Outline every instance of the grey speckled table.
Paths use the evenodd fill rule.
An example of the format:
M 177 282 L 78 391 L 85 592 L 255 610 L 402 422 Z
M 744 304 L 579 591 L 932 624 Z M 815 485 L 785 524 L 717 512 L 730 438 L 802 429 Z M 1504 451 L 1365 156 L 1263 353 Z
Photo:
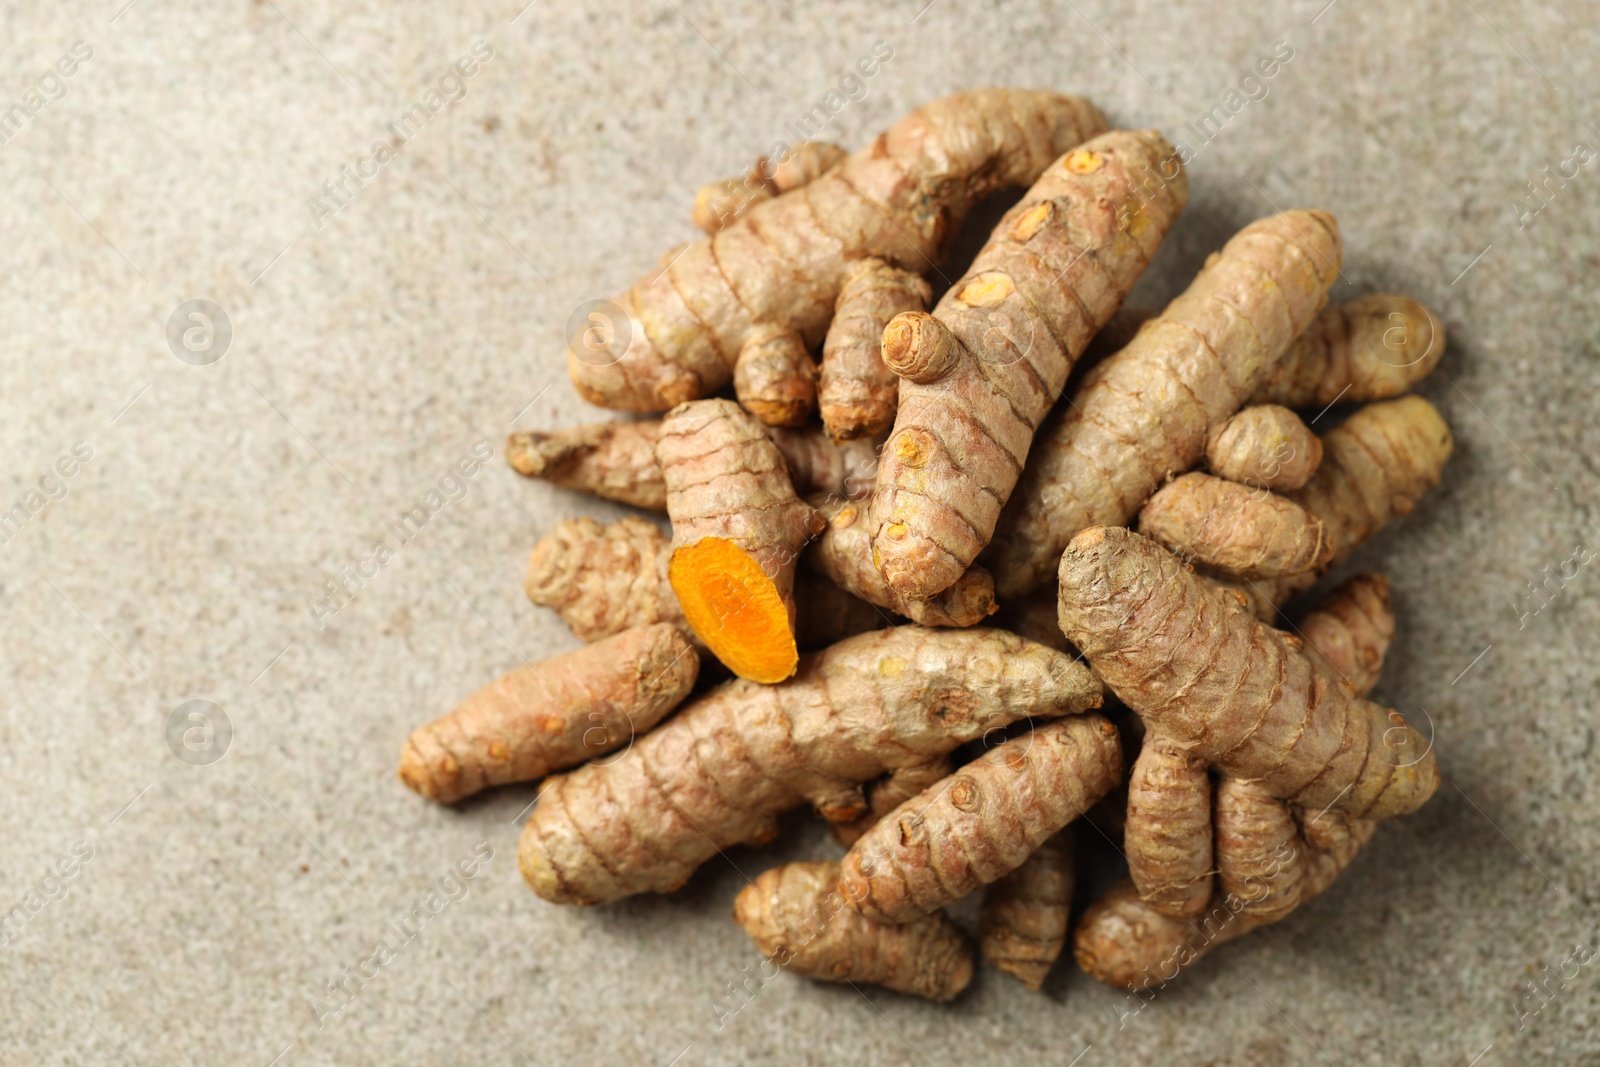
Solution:
M 902 2 L 723 6 L 708 2 L 468 4 L 98 1 L 5 7 L 0 103 L 15 118 L 0 149 L 0 506 L 19 518 L 0 537 L 0 908 L 19 916 L 0 936 L 0 1062 L 56 1064 L 1067 1063 L 1498 1065 L 1597 1062 L 1600 965 L 1562 964 L 1595 938 L 1598 570 L 1575 562 L 1541 611 L 1526 589 L 1598 543 L 1600 161 L 1533 201 L 1525 183 L 1600 142 L 1595 12 L 1584 4 L 1504 2 L 1184 4 Z M 1417 294 L 1448 321 L 1451 352 L 1424 390 L 1447 414 L 1459 442 L 1444 485 L 1359 560 L 1393 575 L 1403 634 L 1379 695 L 1432 725 L 1446 785 L 1419 815 L 1386 827 L 1334 890 L 1279 927 L 1218 952 L 1132 1017 L 1123 998 L 1063 964 L 1039 997 L 990 972 L 950 1008 L 779 977 L 729 1015 L 726 997 L 756 957 L 727 914 L 743 871 L 833 848 L 812 820 L 792 819 L 782 844 L 710 865 L 680 894 L 596 911 L 560 910 L 532 898 L 515 872 L 514 841 L 531 789 L 508 789 L 453 811 L 419 801 L 392 773 L 404 734 L 501 670 L 573 644 L 519 589 L 526 548 L 562 516 L 619 511 L 520 481 L 495 458 L 462 481 L 444 481 L 459 461 L 518 427 L 592 418 L 565 384 L 560 336 L 572 307 L 618 289 L 684 239 L 694 187 L 746 165 L 882 40 L 894 53 L 830 131 L 854 147 L 918 103 L 962 87 L 1012 83 L 1085 92 L 1121 124 L 1158 126 L 1194 146 L 1192 203 L 1141 289 L 1163 300 L 1242 222 L 1292 204 L 1336 211 L 1349 251 L 1336 298 L 1387 288 Z M 493 858 L 341 1011 L 319 1017 L 310 1000 L 364 959 L 398 917 L 476 850 Z M 210 299 L 232 323 L 225 355 L 196 335 L 182 363 L 166 341 L 175 307 Z M 1190 130 L 1275 46 L 1293 58 L 1207 142 Z M 443 482 L 450 498 L 391 560 L 364 563 L 400 516 Z M 168 718 L 192 699 L 221 707 L 232 738 L 215 733 L 169 749 Z M 373 147 L 431 87 L 442 107 L 378 161 Z M 369 572 L 336 615 L 309 607 L 345 567 Z

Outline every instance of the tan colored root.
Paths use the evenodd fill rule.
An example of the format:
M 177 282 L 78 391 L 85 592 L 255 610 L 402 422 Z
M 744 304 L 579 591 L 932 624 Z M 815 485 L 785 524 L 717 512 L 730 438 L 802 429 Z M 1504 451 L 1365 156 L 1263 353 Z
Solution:
M 1018 979 L 1027 989 L 1038 991 L 1064 947 L 1075 882 L 1075 871 L 1072 826 L 1067 827 L 1046 841 L 1017 868 L 988 886 L 983 898 L 980 922 L 980 945 L 983 956 L 994 966 Z
M 886 433 L 894 419 L 898 394 L 898 377 L 885 365 L 880 355 L 884 328 L 898 314 L 909 311 L 926 311 L 931 300 L 931 286 L 916 273 L 900 270 L 879 259 L 869 258 L 857 262 L 846 275 L 823 347 L 818 396 L 819 411 L 829 436 L 838 441 Z
M 1325 568 L 1334 551 L 1320 520 L 1304 507 L 1281 495 L 1199 472 L 1184 474 L 1152 495 L 1139 512 L 1139 531 L 1183 558 L 1244 578 L 1277 578 Z
M 1355 694 L 1364 696 L 1375 686 L 1395 630 L 1388 580 L 1380 575 L 1359 573 L 1329 592 L 1299 623 L 1298 633 L 1306 640 L 1306 653 L 1332 677 L 1350 686 Z
M 1225 421 L 1212 427 L 1208 435 L 1206 454 L 1208 466 L 1218 476 L 1249 486 L 1280 491 L 1299 489 L 1308 481 L 1322 460 L 1323 448 L 1320 440 L 1293 411 L 1279 405 L 1257 404 L 1243 408 Z
M 829 821 L 851 821 L 868 810 L 861 784 L 907 766 L 925 764 L 1014 720 L 1076 714 L 1099 705 L 1101 687 L 1088 669 L 1071 658 L 1003 632 L 989 629 L 939 630 L 907 626 L 866 633 L 804 658 L 794 678 L 777 686 L 736 679 L 691 702 L 619 756 L 548 779 L 521 837 L 518 865 L 535 893 L 552 902 L 598 904 L 639 892 L 675 890 L 701 864 L 731 845 L 769 840 L 777 831 L 776 816 L 809 801 Z
M 808 548 L 803 558 L 812 569 L 864 600 L 926 626 L 970 626 L 979 623 L 996 610 L 992 576 L 982 567 L 974 566 L 948 588 L 929 600 L 908 601 L 889 586 L 871 560 L 871 530 L 862 505 L 844 500 L 814 497 L 808 501 L 824 515 L 828 524 L 822 535 Z
M 948 756 L 940 756 L 927 762 L 897 768 L 866 789 L 868 811 L 860 818 L 847 822 L 829 824 L 834 839 L 848 849 L 864 834 L 882 819 L 906 802 L 952 774 L 956 768 Z
M 840 889 L 853 909 L 876 921 L 905 922 L 929 913 L 1016 869 L 1047 839 L 1086 810 L 1122 778 L 1121 752 L 1116 727 L 1099 715 L 1088 715 L 1051 722 L 989 750 L 952 776 L 911 799 L 860 838 L 841 863 Z
M 1439 318 L 1417 300 L 1392 294 L 1378 294 L 1327 307 L 1314 321 L 1255 390 L 1252 402 L 1281 404 L 1288 407 L 1321 408 L 1339 401 L 1347 403 L 1387 399 L 1403 393 L 1437 366 L 1445 348 L 1445 329 Z
M 660 511 L 665 509 L 665 486 L 661 481 L 654 451 L 659 429 L 659 421 L 607 422 L 554 431 L 525 431 L 509 435 L 505 454 L 512 468 L 526 477 L 542 479 L 563 488 L 585 492 L 633 506 Z
M 783 970 L 808 978 L 834 982 L 868 983 L 936 1001 L 949 1001 L 970 983 L 974 968 L 970 942 L 955 924 L 939 913 L 904 925 L 874 923 L 848 909 L 835 890 L 838 868 L 837 862 L 791 863 L 764 872 L 740 892 L 734 904 L 734 920 L 746 931 L 762 954 Z
M 755 203 L 713 234 L 691 244 L 616 301 L 626 319 L 621 357 L 598 359 L 570 348 L 567 367 L 581 395 L 600 406 L 636 411 L 664 411 L 684 401 L 714 394 L 731 380 L 735 361 L 757 328 L 773 324 L 795 332 L 812 349 L 821 343 L 849 268 L 855 260 L 874 256 L 902 269 L 921 271 L 939 260 L 968 209 L 999 187 L 1029 185 L 1060 153 L 1105 129 L 1104 116 L 1082 99 L 1040 91 L 996 89 L 960 93 L 923 106 L 866 147 L 795 191 Z
M 626 745 L 654 726 L 692 690 L 698 671 L 699 659 L 678 627 L 662 623 L 630 630 L 541 663 L 519 667 L 480 690 L 447 715 L 414 731 L 402 752 L 399 775 L 408 787 L 430 799 L 449 804 L 490 786 L 534 780 Z
M 1399 714 L 1359 698 L 1326 676 L 1294 642 L 1256 620 L 1239 602 L 1198 577 L 1152 541 L 1124 529 L 1095 527 L 1077 536 L 1063 555 L 1060 571 L 1060 621 L 1064 633 L 1084 654 L 1108 687 L 1142 718 L 1152 732 L 1166 735 L 1227 776 L 1258 780 L 1271 795 L 1318 809 L 1328 807 L 1370 819 L 1388 818 L 1414 811 L 1433 794 L 1440 780 L 1430 747 Z
M 1194 915 L 1203 910 L 1212 893 L 1213 840 L 1211 787 L 1206 764 L 1166 737 L 1159 734 L 1146 739 L 1130 772 L 1123 846 L 1133 880 L 1142 898 L 1156 911 L 1178 918 Z
M 1334 547 L 1333 564 L 1347 558 L 1354 548 L 1396 518 L 1410 514 L 1421 495 L 1438 482 L 1453 445 L 1450 429 L 1431 402 L 1415 395 L 1371 404 L 1354 412 L 1343 424 L 1323 436 L 1325 460 L 1308 484 L 1288 496 L 1320 518 Z
M 589 517 L 563 520 L 531 549 L 524 589 L 531 602 L 554 609 L 579 639 L 589 643 L 632 628 L 668 621 L 689 629 L 666 577 L 670 546 L 669 537 L 649 521 L 629 516 L 606 526 Z
M 702 186 L 695 198 L 692 216 L 695 224 L 708 235 L 724 228 L 755 204 L 809 183 L 846 158 L 845 150 L 834 144 L 823 142 L 802 142 L 779 159 L 762 157 L 745 175 Z
M 730 400 L 693 401 L 673 410 L 663 421 L 657 448 L 674 535 L 668 578 L 691 628 L 722 662 L 740 676 L 770 684 L 792 675 L 799 655 L 795 637 L 794 575 L 800 549 L 826 525 L 822 516 L 795 495 L 783 457 L 755 419 Z
M 1002 220 L 966 275 L 942 298 L 932 315 L 911 313 L 896 317 L 883 334 L 883 360 L 902 377 L 895 427 L 886 445 L 873 500 L 873 558 L 890 586 L 909 600 L 928 599 L 956 582 L 985 547 L 1029 453 L 1034 433 L 1060 395 L 1077 358 L 1119 305 L 1152 257 L 1187 200 L 1187 181 L 1171 145 L 1155 132 L 1116 131 L 1098 137 L 1060 158 Z
M 1303 856 L 1298 827 L 1289 806 L 1266 791 L 1260 783 L 1224 777 L 1217 785 L 1215 820 L 1219 891 L 1243 899 L 1242 915 L 1265 922 L 1275 922 L 1287 915 L 1302 900 Z
M 818 370 L 802 337 L 793 331 L 779 325 L 765 325 L 754 330 L 741 350 L 735 364 L 734 387 L 740 405 L 763 423 L 773 426 L 796 427 L 804 424 L 816 406 Z
M 508 436 L 506 451 L 508 462 L 519 474 L 635 506 L 665 512 L 666 488 L 654 451 L 660 432 L 660 419 L 590 424 L 560 430 L 519 432 Z M 796 428 L 769 426 L 765 431 L 782 452 L 797 494 L 824 493 L 855 499 L 870 495 L 876 473 L 879 441 L 865 438 L 835 445 L 818 426 Z
M 1125 525 L 1168 475 L 1192 469 L 1202 455 L 1209 430 L 1237 411 L 1323 304 L 1340 264 L 1341 246 L 1334 218 L 1322 211 L 1291 211 L 1254 222 L 1236 234 L 1160 317 L 1145 324 L 1130 344 L 1086 373 L 1070 404 L 1063 405 L 1042 430 L 985 559 L 995 576 L 1002 603 L 1048 582 L 1068 542 L 1081 530 L 1097 525 Z
M 1141 900 L 1131 882 L 1124 882 L 1087 909 L 1074 932 L 1074 955 L 1080 967 L 1098 981 L 1134 992 L 1162 987 L 1212 949 L 1263 925 L 1263 920 L 1246 914 L 1249 899 L 1218 892 L 1203 915 L 1185 920 L 1163 915 Z M 1321 852 L 1300 841 L 1302 867 L 1296 904 L 1304 903 L 1323 892 L 1353 859 L 1373 831 L 1375 823 L 1329 812 L 1324 818 L 1341 823 L 1343 831 L 1322 835 L 1334 848 Z

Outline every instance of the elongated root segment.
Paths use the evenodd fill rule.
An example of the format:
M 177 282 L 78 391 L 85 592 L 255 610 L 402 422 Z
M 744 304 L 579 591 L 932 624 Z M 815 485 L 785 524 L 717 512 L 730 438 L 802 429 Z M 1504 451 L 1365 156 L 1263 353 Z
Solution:
M 1357 574 L 1332 590 L 1300 621 L 1298 632 L 1306 642 L 1305 652 L 1332 677 L 1347 685 L 1358 695 L 1365 695 L 1375 686 L 1395 630 L 1389 583 L 1382 575 Z
M 906 924 L 879 924 L 850 911 L 835 889 L 839 865 L 835 862 L 790 863 L 762 873 L 739 893 L 734 906 L 734 919 L 754 941 L 759 951 L 778 967 L 804 977 L 835 982 L 865 982 L 937 1001 L 948 1001 L 966 989 L 975 969 L 970 943 L 957 926 L 940 913 Z
M 1392 294 L 1379 294 L 1327 307 L 1306 330 L 1253 393 L 1252 403 L 1273 403 L 1296 408 L 1321 408 L 1339 401 L 1347 403 L 1388 399 L 1404 392 L 1435 368 L 1445 349 L 1445 329 L 1439 318 L 1417 300 Z
M 1195 575 L 1155 543 L 1126 529 L 1095 527 L 1077 536 L 1063 555 L 1060 571 L 1060 625 L 1112 690 L 1143 719 L 1152 734 L 1164 734 L 1227 776 L 1258 781 L 1270 795 L 1318 809 L 1329 808 L 1377 820 L 1412 812 L 1430 797 L 1440 782 L 1430 745 L 1396 713 L 1357 697 L 1319 670 L 1298 641 L 1258 622 L 1237 599 Z
M 1187 473 L 1160 489 L 1147 500 L 1139 512 L 1139 531 L 1181 557 L 1245 578 L 1278 578 L 1323 568 L 1331 561 L 1333 548 L 1322 521 L 1306 508 L 1278 494 L 1199 472 Z
M 871 530 L 863 505 L 834 498 L 814 497 L 809 500 L 824 516 L 828 524 L 822 535 L 807 549 L 804 558 L 808 565 L 844 589 L 877 606 L 928 626 L 972 626 L 996 611 L 993 577 L 981 566 L 973 566 L 945 590 L 928 600 L 908 600 L 890 587 L 871 560 Z
M 1203 910 L 1213 891 L 1212 790 L 1206 763 L 1163 735 L 1153 733 L 1145 738 L 1130 774 L 1123 848 L 1129 864 L 1131 878 L 1149 907 L 1169 916 L 1185 917 Z
M 893 423 L 898 395 L 898 377 L 881 359 L 881 344 L 885 327 L 896 316 L 905 312 L 925 312 L 931 300 L 931 286 L 917 274 L 900 270 L 879 259 L 869 258 L 858 262 L 846 276 L 824 344 L 818 396 L 819 411 L 829 436 L 839 441 L 882 434 Z
M 984 958 L 1034 991 L 1040 990 L 1046 977 L 1064 947 L 1075 883 L 1073 836 L 1070 826 L 1045 841 L 1022 865 L 988 886 L 981 905 L 980 946 Z
M 595 359 L 579 345 L 568 346 L 568 370 L 581 396 L 600 406 L 641 412 L 667 410 L 682 402 L 712 395 L 733 380 L 737 361 L 763 356 L 763 347 L 750 344 L 765 327 L 779 327 L 811 350 L 821 344 L 849 267 L 858 259 L 872 256 L 904 270 L 922 270 L 940 260 L 969 209 L 997 188 L 1030 184 L 1063 151 L 1105 130 L 1105 118 L 1084 100 L 1049 92 L 997 89 L 960 93 L 923 106 L 867 146 L 794 190 L 751 205 L 714 233 L 691 244 L 615 301 L 626 322 L 614 323 L 620 356 Z
M 875 921 L 904 922 L 923 916 L 1016 869 L 1045 841 L 1116 785 L 1123 771 L 1117 728 L 1097 714 L 1054 721 L 999 745 L 897 809 L 859 839 L 842 862 L 840 889 L 853 908 Z
M 944 756 L 960 745 L 1022 718 L 1074 715 L 1099 705 L 1102 687 L 1089 670 L 1073 658 L 1003 632 L 989 629 L 941 630 L 904 626 L 861 635 L 804 658 L 794 678 L 776 686 L 735 679 L 690 703 L 619 756 L 548 779 L 522 835 L 518 864 L 535 892 L 552 902 L 598 904 L 639 892 L 676 890 L 701 863 L 731 845 L 769 840 L 777 831 L 776 815 L 809 801 L 830 822 L 852 822 L 869 810 L 861 783 Z
M 1125 348 L 1089 370 L 1073 397 L 1042 430 L 985 561 L 997 578 L 997 592 L 1004 603 L 1047 582 L 1072 536 L 1093 525 L 1124 525 L 1170 473 L 1190 470 L 1203 454 L 1210 428 L 1223 422 L 1244 403 L 1322 306 L 1341 262 L 1341 244 L 1334 218 L 1322 211 L 1291 211 L 1251 223 L 1232 238 L 1160 317 L 1145 324 Z
M 655 511 L 666 511 L 666 487 L 655 453 L 660 430 L 659 418 L 626 422 L 606 422 L 550 431 L 523 431 L 507 436 L 506 457 L 512 468 L 525 477 L 541 479 L 561 487 Z M 836 445 L 816 426 L 796 428 L 771 426 L 766 431 L 783 455 L 797 494 L 822 493 L 858 499 L 870 493 L 877 470 L 877 441 L 864 438 Z
M 1218 476 L 1250 486 L 1279 491 L 1298 489 L 1306 483 L 1321 463 L 1323 450 L 1320 440 L 1292 410 L 1273 404 L 1247 406 L 1225 421 L 1214 426 L 1208 435 L 1206 453 L 1208 465 Z
M 623 746 L 650 729 L 688 695 L 697 677 L 699 660 L 683 634 L 672 624 L 638 627 L 541 663 L 522 666 L 495 680 L 447 715 L 413 732 L 402 753 L 399 774 L 406 786 L 431 799 L 448 804 L 494 785 L 534 780 Z
M 799 655 L 795 635 L 794 577 L 800 549 L 826 525 L 821 515 L 796 496 L 781 454 L 753 417 L 729 400 L 704 400 L 681 405 L 664 418 L 656 451 L 667 489 L 667 507 L 675 532 L 668 577 L 688 624 L 719 660 L 741 677 L 770 683 L 782 681 L 794 672 Z
M 875 562 L 891 587 L 908 599 L 928 599 L 957 581 L 984 548 L 1028 456 L 1035 431 L 1061 393 L 1073 365 L 1137 280 L 1187 201 L 1187 182 L 1172 147 L 1157 133 L 1116 131 L 1094 139 L 1062 157 L 1003 219 L 967 273 L 941 300 L 933 314 L 904 314 L 892 321 L 883 336 L 883 361 L 902 378 L 896 423 L 885 452 L 873 501 Z
M 843 148 L 827 142 L 802 142 L 781 158 L 762 157 L 742 176 L 708 184 L 697 191 L 692 212 L 693 222 L 709 235 L 723 229 L 754 205 L 807 184 L 844 160 L 847 154 Z

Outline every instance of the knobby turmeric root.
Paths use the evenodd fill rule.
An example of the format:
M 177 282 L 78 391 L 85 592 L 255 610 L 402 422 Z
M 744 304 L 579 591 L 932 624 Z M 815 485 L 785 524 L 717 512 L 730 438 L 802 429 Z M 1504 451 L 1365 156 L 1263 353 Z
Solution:
M 848 153 L 837 145 L 825 142 L 802 142 L 781 158 L 762 157 L 743 176 L 707 184 L 697 191 L 692 212 L 693 221 L 702 231 L 711 234 L 725 227 L 754 205 L 809 183 L 845 159 Z
M 402 752 L 399 775 L 408 787 L 431 799 L 448 804 L 494 785 L 534 780 L 623 746 L 650 729 L 688 695 L 697 677 L 699 659 L 680 630 L 669 623 L 632 629 L 543 662 L 519 667 L 481 689 L 446 716 L 414 731 Z
M 737 364 L 763 327 L 782 327 L 808 352 L 821 343 L 852 261 L 872 256 L 904 270 L 929 271 L 942 256 L 966 212 L 987 194 L 1005 186 L 1027 186 L 1063 151 L 1105 130 L 1104 116 L 1082 99 L 1041 91 L 996 89 L 961 93 L 921 107 L 867 147 L 792 192 L 753 204 L 717 232 L 690 245 L 617 301 L 626 317 L 626 346 L 617 357 L 594 358 L 571 348 L 567 366 L 577 390 L 591 403 L 627 411 L 665 411 L 682 402 L 711 395 L 733 380 Z
M 1127 347 L 1089 370 L 1074 396 L 1043 429 L 984 560 L 996 577 L 1002 603 L 1047 582 L 1070 539 L 1089 526 L 1126 524 L 1169 473 L 1187 471 L 1202 457 L 1209 430 L 1240 408 L 1322 306 L 1342 260 L 1338 229 L 1331 215 L 1320 211 L 1292 211 L 1253 222 L 1235 235 L 1159 318 L 1146 323 Z
M 881 260 L 870 258 L 858 261 L 846 275 L 824 344 L 818 391 L 818 409 L 829 436 L 839 441 L 884 433 L 893 422 L 898 394 L 898 377 L 880 358 L 883 330 L 895 316 L 908 311 L 925 312 L 931 299 L 931 287 L 919 274 L 898 269 Z
M 796 496 L 782 456 L 755 419 L 730 400 L 711 399 L 683 404 L 664 418 L 656 451 L 667 489 L 667 507 L 675 532 L 668 576 L 688 624 L 719 660 L 741 677 L 771 684 L 792 675 L 799 655 L 795 635 L 794 577 L 800 549 L 826 525 L 823 516 Z
M 1146 267 L 1187 200 L 1187 180 L 1170 144 L 1154 132 L 1115 131 L 1096 138 L 1058 160 L 1003 219 L 964 277 L 945 295 L 932 315 L 911 313 L 896 317 L 883 334 L 883 361 L 901 377 L 896 424 L 884 452 L 872 505 L 874 521 L 873 558 L 890 586 L 909 600 L 928 599 L 957 581 L 986 545 L 1029 453 L 1035 430 L 1059 397 L 1073 365 Z
M 1270 795 L 1315 809 L 1332 808 L 1361 818 L 1382 819 L 1412 812 L 1430 797 L 1440 781 L 1430 746 L 1397 714 L 1357 697 L 1323 673 L 1299 647 L 1301 642 L 1259 623 L 1238 600 L 1199 578 L 1151 540 L 1121 528 L 1094 527 L 1075 538 L 1063 555 L 1060 571 L 1060 625 L 1067 638 L 1082 651 L 1107 686 L 1144 720 L 1152 734 L 1164 734 L 1228 777 L 1258 780 Z
M 566 488 L 654 511 L 666 510 L 666 487 L 654 452 L 660 430 L 660 419 L 625 422 L 607 422 L 551 431 L 523 431 L 508 435 L 506 459 L 518 473 Z M 865 438 L 836 445 L 817 427 L 791 428 L 773 426 L 766 432 L 782 452 L 797 493 L 806 494 L 819 492 L 850 498 L 864 497 L 870 492 L 877 469 L 877 441 Z
M 1357 574 L 1332 590 L 1300 621 L 1297 632 L 1306 641 L 1306 653 L 1332 677 L 1348 684 L 1357 695 L 1365 695 L 1375 686 L 1395 630 L 1388 579 L 1376 574 Z
M 901 806 L 861 837 L 842 861 L 839 888 L 853 909 L 876 921 L 905 922 L 927 914 L 1016 869 L 1047 839 L 1080 815 L 1119 781 L 1123 770 L 1117 729 L 1100 715 L 1085 715 L 1048 723 L 997 746 Z
M 524 588 L 531 602 L 554 609 L 579 639 L 589 643 L 636 626 L 670 621 L 694 637 L 666 577 L 672 550 L 669 537 L 649 521 L 629 516 L 607 526 L 585 517 L 562 521 L 531 550 Z M 802 650 L 817 649 L 856 634 L 891 624 L 881 611 L 814 574 L 797 574 L 794 595 L 796 614 L 795 640 Z
M 889 586 L 871 560 L 871 531 L 862 505 L 841 499 L 812 497 L 809 501 L 823 514 L 828 524 L 821 536 L 806 550 L 803 559 L 813 569 L 860 598 L 925 626 L 972 626 L 996 611 L 993 577 L 983 568 L 975 565 L 945 590 L 927 600 L 908 600 Z
M 1259 888 L 1244 895 L 1217 893 L 1203 914 L 1185 920 L 1164 915 L 1142 900 L 1131 882 L 1124 882 L 1084 911 L 1074 935 L 1074 955 L 1080 967 L 1097 981 L 1136 992 L 1164 986 L 1205 953 L 1264 924 L 1267 919 L 1246 913 Z M 1288 846 L 1300 865 L 1294 892 L 1296 906 L 1322 893 L 1352 860 L 1372 834 L 1376 823 L 1337 812 L 1325 812 L 1316 847 L 1298 835 Z
M 1283 491 L 1297 489 L 1305 484 L 1320 464 L 1323 453 L 1322 443 L 1303 421 L 1288 408 L 1272 404 L 1258 404 L 1243 408 L 1227 420 L 1214 426 L 1208 435 L 1206 453 L 1208 466 L 1218 476 L 1253 487 Z
M 734 919 L 754 941 L 759 951 L 780 968 L 807 978 L 836 982 L 865 982 L 937 1001 L 949 1001 L 968 986 L 974 971 L 971 945 L 957 926 L 940 913 L 905 924 L 874 923 L 847 908 L 835 889 L 839 866 L 836 862 L 790 863 L 764 872 L 740 892 L 734 904 Z
M 988 731 L 1028 716 L 1043 718 L 1077 714 L 1099 705 L 1101 686 L 1088 669 L 1067 656 L 998 630 L 933 630 L 907 625 L 861 635 L 804 658 L 794 678 L 775 686 L 734 679 L 694 701 L 640 739 L 621 756 L 548 779 L 520 840 L 519 865 L 534 892 L 552 902 L 598 904 L 639 892 L 676 890 L 700 864 L 733 844 L 769 841 L 777 831 L 776 816 L 809 801 L 830 822 L 850 822 L 868 811 L 861 784 L 904 767 L 928 763 Z
M 980 912 L 980 947 L 985 960 L 1019 980 L 1026 988 L 1038 992 L 1065 944 L 1075 879 L 1072 827 L 1068 827 L 1045 841 L 1021 865 L 986 888 Z
M 1185 746 L 1155 732 L 1144 739 L 1130 774 L 1123 846 L 1132 880 L 1142 898 L 1155 910 L 1178 918 L 1203 911 L 1212 894 L 1213 855 L 1212 790 L 1207 765 Z
M 1280 404 L 1288 407 L 1319 408 L 1341 401 L 1349 403 L 1388 399 L 1404 392 L 1435 368 L 1445 349 L 1445 327 L 1429 309 L 1414 299 L 1391 294 L 1378 294 L 1331 306 L 1323 311 L 1255 389 L 1251 402 Z
M 1139 531 L 1184 559 L 1199 562 L 1242 578 L 1278 578 L 1324 568 L 1332 559 L 1333 547 L 1319 518 L 1301 505 L 1268 490 L 1253 488 L 1209 474 L 1190 472 L 1161 488 L 1146 501 L 1139 513 Z
M 865 786 L 867 812 L 853 821 L 830 823 L 830 829 L 835 840 L 848 849 L 868 830 L 907 801 L 950 776 L 956 768 L 949 755 L 942 755 L 925 762 L 898 767 L 880 779 Z

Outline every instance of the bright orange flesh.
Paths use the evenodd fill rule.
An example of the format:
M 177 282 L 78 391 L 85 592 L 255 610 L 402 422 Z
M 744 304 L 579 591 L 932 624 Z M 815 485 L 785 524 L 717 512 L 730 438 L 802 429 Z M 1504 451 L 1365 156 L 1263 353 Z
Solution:
M 738 676 L 766 684 L 780 683 L 794 674 L 799 658 L 789 610 L 777 587 L 754 558 L 732 540 L 708 536 L 673 552 L 669 565 L 669 580 L 690 626 L 715 655 Z

